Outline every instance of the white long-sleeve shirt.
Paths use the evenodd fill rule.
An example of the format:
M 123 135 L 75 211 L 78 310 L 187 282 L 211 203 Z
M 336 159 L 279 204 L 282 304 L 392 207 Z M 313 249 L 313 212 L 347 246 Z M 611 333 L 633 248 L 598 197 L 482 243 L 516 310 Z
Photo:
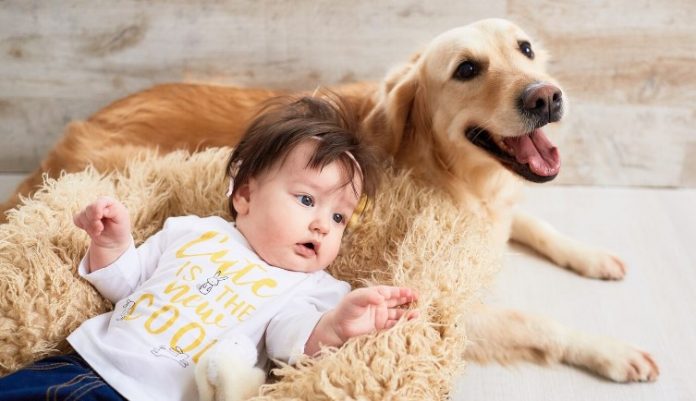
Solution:
M 130 401 L 194 401 L 198 399 L 194 378 L 194 365 L 220 339 L 233 332 L 244 334 L 257 344 L 260 366 L 266 363 L 268 357 L 294 363 L 294 358 L 304 352 L 305 343 L 323 313 L 333 308 L 350 289 L 349 284 L 335 279 L 323 271 L 312 273 L 293 272 L 266 264 L 254 253 L 241 233 L 230 223 L 218 217 L 203 218 L 188 216 L 168 218 L 162 230 L 151 237 L 136 249 L 133 245 L 111 265 L 88 274 L 86 256 L 79 265 L 79 273 L 115 304 L 114 310 L 86 321 L 68 337 L 69 344 L 112 386 Z

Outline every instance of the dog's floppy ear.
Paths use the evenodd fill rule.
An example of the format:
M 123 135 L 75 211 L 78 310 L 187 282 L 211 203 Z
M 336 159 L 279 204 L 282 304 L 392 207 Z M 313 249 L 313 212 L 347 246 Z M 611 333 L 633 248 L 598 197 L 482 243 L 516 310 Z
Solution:
M 379 146 L 390 154 L 395 155 L 398 151 L 402 140 L 411 128 L 410 120 L 419 84 L 417 62 L 419 55 L 415 55 L 410 63 L 392 70 L 384 80 L 376 105 L 367 117 L 366 122 L 371 132 L 372 138 Z

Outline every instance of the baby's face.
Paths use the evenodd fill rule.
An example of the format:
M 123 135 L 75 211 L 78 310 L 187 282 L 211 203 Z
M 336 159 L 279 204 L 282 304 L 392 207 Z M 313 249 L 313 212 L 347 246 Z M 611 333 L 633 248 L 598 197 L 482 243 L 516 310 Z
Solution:
M 351 184 L 345 185 L 346 178 L 341 165 L 335 161 L 319 171 L 306 167 L 316 145 L 313 141 L 305 141 L 289 153 L 284 163 L 253 179 L 236 191 L 233 201 L 237 212 L 236 225 L 254 250 L 263 260 L 271 265 L 293 271 L 310 272 L 322 270 L 336 258 L 346 225 L 358 203 L 359 199 Z M 359 178 L 354 178 L 355 189 L 360 193 L 361 189 Z

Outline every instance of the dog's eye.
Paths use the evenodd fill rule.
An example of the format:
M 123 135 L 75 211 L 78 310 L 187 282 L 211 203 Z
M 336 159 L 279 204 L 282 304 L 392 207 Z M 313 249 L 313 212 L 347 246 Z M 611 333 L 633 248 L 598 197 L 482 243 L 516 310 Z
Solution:
M 530 59 L 534 59 L 534 55 L 535 56 L 530 43 L 527 41 L 519 41 L 518 44 L 520 50 L 524 55 Z
M 481 69 L 479 64 L 471 61 L 465 61 L 460 63 L 455 72 L 453 76 L 455 79 L 462 80 L 468 80 L 473 78 L 479 74 Z

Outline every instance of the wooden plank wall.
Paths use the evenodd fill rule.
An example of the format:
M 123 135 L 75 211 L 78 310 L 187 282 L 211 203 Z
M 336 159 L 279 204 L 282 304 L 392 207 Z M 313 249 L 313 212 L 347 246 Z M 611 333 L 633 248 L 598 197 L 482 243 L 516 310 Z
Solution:
M 696 186 L 696 1 L 692 0 L 576 0 L 400 1 L 354 0 L 350 2 L 301 0 L 283 2 L 268 0 L 208 1 L 176 0 L 119 1 L 87 0 L 0 0 L 0 172 L 32 170 L 60 135 L 66 121 L 82 119 L 113 100 L 156 83 L 176 81 L 199 81 L 281 88 L 305 88 L 357 80 L 379 80 L 391 66 L 398 64 L 442 31 L 486 17 L 510 18 L 543 43 L 553 54 L 550 70 L 559 78 L 571 99 L 571 114 L 551 134 L 564 156 L 564 167 L 556 183 L 631 186 Z

